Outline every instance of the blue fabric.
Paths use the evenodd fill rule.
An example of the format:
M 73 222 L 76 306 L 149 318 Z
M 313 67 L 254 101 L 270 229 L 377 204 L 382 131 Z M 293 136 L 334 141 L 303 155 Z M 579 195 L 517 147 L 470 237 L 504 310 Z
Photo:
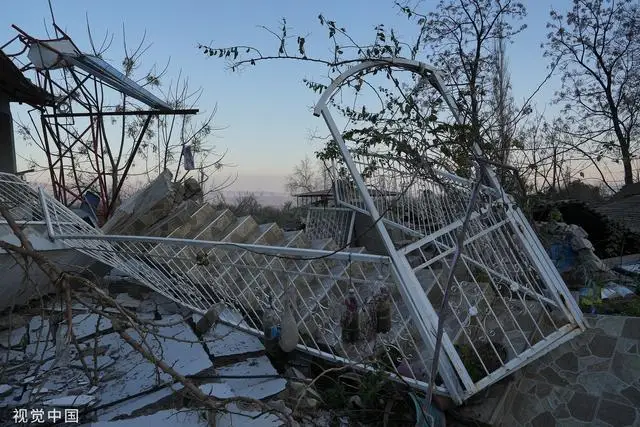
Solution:
M 575 263 L 575 253 L 571 247 L 570 243 L 565 241 L 566 242 L 556 243 L 552 244 L 549 251 L 550 253 L 550 257 L 556 267 L 560 273 L 566 272 L 572 269 Z

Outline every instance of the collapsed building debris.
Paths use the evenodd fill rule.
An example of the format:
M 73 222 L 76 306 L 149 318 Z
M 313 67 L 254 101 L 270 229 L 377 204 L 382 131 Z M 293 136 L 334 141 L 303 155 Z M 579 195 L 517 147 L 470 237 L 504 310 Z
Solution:
M 302 230 L 286 232 L 275 224 L 259 224 L 251 215 L 239 218 L 227 209 L 218 210 L 201 200 L 194 188 L 176 187 L 167 171 L 133 199 L 122 203 L 102 231 L 91 227 L 61 203 L 7 174 L 0 184 L 0 200 L 12 202 L 26 197 L 34 220 L 43 222 L 49 238 L 128 276 L 185 309 L 204 315 L 219 303 L 227 307 L 229 314 L 218 313 L 220 323 L 261 337 L 265 335 L 265 314 L 272 308 L 276 315 L 269 329 L 284 352 L 295 349 L 367 372 L 382 372 L 385 377 L 427 392 L 448 396 L 456 405 L 585 330 L 582 314 L 524 216 L 499 185 L 489 167 L 479 161 L 476 181 L 442 171 L 420 170 L 389 153 L 354 155 L 338 132 L 328 110 L 328 100 L 349 75 L 391 65 L 427 76 L 458 116 L 436 72 L 425 64 L 396 58 L 388 61 L 361 63 L 331 84 L 316 107 L 315 114 L 323 116 L 340 148 L 349 176 L 333 176 L 338 206 L 369 216 L 372 225 L 365 231 L 376 236 L 377 251 L 367 246 L 338 245 L 332 236 L 311 238 Z M 112 320 L 114 346 L 120 347 L 118 336 L 142 353 L 141 334 Z M 159 342 L 156 346 L 187 370 L 208 369 Z M 180 315 L 164 323 L 159 308 L 153 312 L 155 335 L 172 334 L 172 322 L 182 322 Z M 283 385 L 274 381 L 257 387 L 239 383 L 235 387 L 246 392 L 269 393 Z M 93 357 L 93 363 L 105 371 L 118 364 L 109 352 Z M 82 347 L 63 355 L 89 367 Z M 85 407 L 96 407 L 91 390 L 78 389 Z M 139 311 L 144 301 L 139 304 L 130 297 L 119 296 L 121 304 Z M 212 386 L 206 389 L 223 395 L 235 392 L 227 381 L 225 386 Z M 347 294 L 354 313 L 341 326 Z M 349 339 L 341 340 L 343 326 L 350 329 Z M 52 366 L 58 363 L 54 352 L 47 353 Z M 370 187 L 385 188 L 373 198 Z M 164 364 L 162 379 L 171 371 L 170 365 Z M 186 386 L 196 396 L 203 392 Z M 483 155 L 474 145 L 475 156 Z M 140 323 L 149 312 L 136 320 Z
M 606 264 L 597 256 L 585 230 L 577 225 L 551 221 L 537 223 L 537 230 L 543 243 L 549 250 L 552 260 L 570 288 L 582 288 L 587 280 L 593 280 L 599 282 L 604 282 L 615 280 L 616 276 Z
M 148 419 L 171 415 L 180 407 L 174 403 L 183 392 L 183 386 L 164 373 L 123 340 L 110 320 L 122 316 L 116 310 L 105 309 L 94 303 L 91 295 L 78 294 L 73 298 L 81 302 L 73 305 L 73 328 L 76 342 L 72 345 L 65 342 L 67 327 L 63 318 L 65 306 L 58 301 L 49 299 L 42 308 L 34 305 L 1 316 L 0 357 L 3 362 L 0 390 L 0 420 L 10 420 L 13 408 L 36 408 L 41 407 L 80 408 L 81 420 L 108 421 L 163 411 Z M 264 354 L 264 347 L 256 337 L 218 323 L 200 338 L 191 326 L 192 318 L 173 302 L 154 292 L 147 292 L 138 300 L 126 294 L 115 295 L 115 300 L 135 313 L 143 334 L 132 328 L 125 329 L 126 333 L 142 345 L 146 342 L 151 352 L 181 374 L 192 379 L 206 395 L 227 399 L 239 396 L 261 400 L 272 398 L 286 389 L 287 381 L 278 374 Z M 253 416 L 257 409 L 236 409 L 234 419 Z M 218 425 L 237 425 L 220 413 Z M 278 416 L 270 415 L 260 419 L 279 425 Z M 227 321 L 233 321 L 229 313 L 221 313 Z
M 567 285 L 572 291 L 575 299 L 580 303 L 587 301 L 599 301 L 632 298 L 638 298 L 636 294 L 637 281 L 632 276 L 632 267 L 626 267 L 622 266 L 614 269 L 615 260 L 602 260 L 597 255 L 586 231 L 577 225 L 553 221 L 536 223 L 537 231 L 550 256 L 556 267 L 563 277 Z

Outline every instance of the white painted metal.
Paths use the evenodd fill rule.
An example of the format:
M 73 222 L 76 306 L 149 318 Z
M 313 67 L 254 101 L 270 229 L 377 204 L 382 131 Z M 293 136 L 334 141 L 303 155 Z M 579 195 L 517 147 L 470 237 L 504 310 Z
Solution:
M 585 328 L 582 314 L 523 214 L 504 191 L 484 157 L 477 140 L 473 142 L 471 154 L 476 168 L 489 184 L 481 186 L 480 208 L 471 214 L 471 225 L 461 257 L 462 266 L 472 278 L 472 283 L 464 285 L 462 280 L 454 280 L 464 306 L 449 307 L 452 312 L 453 336 L 444 335 L 446 354 L 460 379 L 459 383 L 451 372 L 444 371 L 443 380 L 455 399 L 461 381 L 466 397 L 502 378 L 504 374 L 549 351 L 555 343 Z M 470 197 L 471 181 L 443 171 L 437 171 L 438 179 L 420 178 L 417 184 L 415 171 L 409 170 L 387 153 L 376 158 L 377 171 L 368 170 L 367 183 L 360 173 L 370 164 L 370 157 L 352 154 L 328 111 L 328 102 L 349 77 L 382 68 L 399 68 L 416 73 L 428 80 L 444 99 L 456 121 L 463 125 L 461 116 L 453 99 L 446 91 L 441 77 L 434 67 L 415 61 L 398 58 L 387 58 L 358 64 L 337 77 L 322 95 L 314 110 L 316 116 L 322 115 L 335 141 L 338 145 L 355 184 L 354 188 L 342 187 L 336 193 L 341 205 L 367 213 L 379 224 L 377 229 L 398 271 L 400 284 L 406 289 L 403 296 L 411 300 L 414 307 L 432 307 L 428 299 L 432 286 L 420 288 L 416 275 L 426 271 L 436 277 L 433 266 L 439 263 L 450 269 L 449 259 L 456 256 L 455 233 L 462 225 L 464 199 Z M 469 345 L 485 370 L 486 376 L 474 384 L 450 340 Z M 488 369 L 479 350 L 479 344 L 468 330 L 471 321 L 482 316 L 476 328 L 494 350 L 502 367 Z M 396 249 L 383 224 L 405 231 L 414 241 Z M 438 323 L 438 315 L 420 316 L 412 311 L 413 318 L 431 332 Z M 491 331 L 501 334 L 502 343 L 511 354 L 505 359 L 499 355 L 490 336 Z M 369 196 L 371 185 L 384 193 L 401 194 L 400 201 L 390 195 L 386 200 Z M 487 276 L 485 290 L 470 268 L 478 269 Z M 435 285 L 444 293 L 443 280 L 436 278 Z M 411 265 L 408 260 L 418 255 L 419 265 Z M 512 295 L 506 299 L 502 294 L 505 285 Z M 482 313 L 478 310 L 477 303 L 487 306 Z M 435 253 L 425 257 L 430 246 Z M 433 190 L 429 196 L 424 188 Z
M 244 316 L 244 323 L 237 326 L 255 334 L 262 334 L 260 314 L 273 295 L 277 311 L 283 309 L 289 287 L 295 289 L 295 313 L 301 338 L 298 348 L 311 354 L 366 369 L 374 369 L 380 352 L 389 358 L 391 345 L 399 354 L 402 380 L 420 389 L 428 389 L 439 316 L 434 309 L 445 290 L 447 273 L 452 270 L 451 298 L 446 306 L 443 340 L 444 357 L 437 362 L 443 383 L 435 389 L 452 397 L 458 403 L 575 335 L 584 327 L 583 316 L 523 215 L 501 188 L 489 167 L 481 160 L 477 166 L 490 185 L 480 185 L 476 207 L 470 215 L 469 227 L 456 269 L 451 269 L 457 246 L 454 236 L 462 225 L 474 182 L 437 169 L 435 178 L 417 173 L 383 152 L 381 166 L 365 181 L 361 172 L 371 158 L 353 155 L 332 118 L 326 102 L 350 75 L 378 68 L 398 67 L 422 74 L 437 88 L 457 117 L 456 106 L 447 94 L 435 69 L 419 62 L 394 58 L 360 64 L 337 78 L 323 94 L 313 113 L 323 117 L 340 149 L 355 186 L 333 182 L 338 203 L 351 211 L 349 230 L 353 228 L 354 211 L 369 214 L 389 256 L 370 255 L 357 248 L 334 252 L 336 241 L 319 242 L 321 248 L 309 249 L 309 239 L 301 247 L 293 240 L 280 246 L 234 243 L 228 234 L 219 241 L 137 236 L 105 236 L 40 190 L 36 191 L 12 175 L 0 174 L 0 203 L 8 204 L 18 221 L 47 224 L 48 236 L 122 271 L 182 305 L 203 313 L 215 302 L 222 301 Z M 353 288 L 362 307 L 364 339 L 354 345 L 340 341 L 340 311 L 348 288 Z M 372 297 L 383 284 L 391 291 L 392 327 L 388 333 L 371 333 Z M 462 349 L 477 359 L 482 375 L 472 377 Z M 407 237 L 394 242 L 387 228 Z M 385 190 L 372 196 L 369 185 Z M 476 144 L 473 156 L 483 156 Z M 254 225 L 252 219 L 244 218 L 245 225 Z M 387 371 L 393 378 L 394 368 Z
M 320 112 L 332 135 L 342 153 L 343 159 L 355 182 L 369 214 L 375 223 L 375 227 L 386 248 L 393 263 L 394 269 L 401 283 L 400 290 L 411 312 L 411 316 L 418 326 L 420 334 L 424 343 L 429 345 L 432 350 L 431 357 L 435 347 L 437 323 L 437 316 L 435 311 L 423 291 L 407 260 L 397 252 L 389 234 L 381 220 L 381 216 L 347 147 L 338 128 L 325 104 L 319 109 L 320 104 L 327 101 L 324 94 L 313 113 Z M 456 377 L 456 371 L 460 376 L 467 387 L 472 387 L 473 383 L 448 337 L 445 336 L 443 341 L 445 350 L 450 358 L 440 359 L 440 373 L 451 396 L 459 404 L 462 400 L 462 388 Z M 327 91 L 331 90 L 334 85 L 332 84 Z
M 299 323 L 300 339 L 298 349 L 335 362 L 346 363 L 362 369 L 379 369 L 380 362 L 392 357 L 405 363 L 399 378 L 394 369 L 388 370 L 390 377 L 422 389 L 428 388 L 425 374 L 430 368 L 430 362 L 420 351 L 423 347 L 415 324 L 409 316 L 389 257 L 354 252 L 322 250 L 234 243 L 226 241 L 212 241 L 136 236 L 108 236 L 91 227 L 54 199 L 29 187 L 26 183 L 0 175 L 0 202 L 11 205 L 28 206 L 34 220 L 48 224 L 57 244 L 63 243 L 126 274 L 186 307 L 204 313 L 215 303 L 221 301 L 244 316 L 244 323 L 239 326 L 256 335 L 262 334 L 260 312 L 266 305 L 268 295 L 284 294 L 283 290 L 293 284 L 297 292 L 296 319 L 305 319 Z M 384 284 L 391 293 L 392 314 L 392 329 L 389 333 L 377 334 L 356 344 L 349 344 L 341 342 L 339 320 L 347 288 L 353 288 L 365 311 L 362 316 L 373 314 L 368 305 L 377 287 Z M 370 319 L 363 323 L 363 335 L 369 337 L 371 326 Z M 206 264 L 202 264 L 198 256 L 204 252 L 209 254 Z M 283 300 L 275 301 L 277 311 L 282 310 Z M 448 393 L 443 387 L 438 387 L 438 393 Z M 397 333 L 400 329 L 410 331 L 404 334 Z M 390 349 L 397 349 L 395 356 Z
M 352 240 L 353 229 L 355 217 L 355 211 L 350 209 L 329 207 L 312 207 L 308 209 L 305 225 L 305 233 L 312 239 L 321 239 L 330 238 L 334 240 L 339 247 L 348 247 Z

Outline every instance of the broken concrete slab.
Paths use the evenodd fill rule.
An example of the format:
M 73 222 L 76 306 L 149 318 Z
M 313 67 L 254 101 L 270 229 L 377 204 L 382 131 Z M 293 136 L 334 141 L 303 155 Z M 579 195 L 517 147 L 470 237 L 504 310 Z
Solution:
M 17 329 L 21 327 L 26 326 L 28 322 L 25 317 L 17 314 L 10 313 L 1 317 L 0 318 L 0 331 L 11 329 Z
M 237 396 L 228 384 L 224 382 L 218 383 L 210 383 L 202 385 L 198 388 L 205 394 L 219 399 L 225 399 L 232 398 Z
M 239 331 L 223 324 L 218 324 L 213 329 L 203 336 L 203 340 L 208 350 L 214 357 L 219 358 L 236 355 L 263 352 L 265 349 L 259 338 L 253 335 Z
M 96 402 L 96 397 L 89 395 L 70 395 L 46 400 L 42 402 L 44 406 L 59 408 L 78 408 L 83 407 L 90 406 Z
M 11 364 L 20 362 L 24 361 L 26 356 L 24 351 L 14 350 L 8 350 L 0 347 L 0 363 L 4 363 Z
M 80 340 L 97 333 L 106 331 L 112 329 L 112 324 L 110 320 L 104 316 L 96 313 L 88 313 L 86 314 L 78 314 L 72 318 L 73 331 L 77 339 Z M 59 327 L 66 333 L 67 327 L 66 323 L 61 323 L 63 324 Z
M 174 205 L 175 191 L 172 181 L 173 177 L 169 170 L 164 170 L 152 183 L 131 197 L 123 201 L 121 205 L 117 208 L 109 220 L 103 225 L 102 230 L 105 234 L 110 234 L 139 235 L 158 221 L 169 214 Z
M 70 345 L 62 359 L 55 343 L 63 344 L 66 333 L 65 304 L 47 304 L 49 315 L 25 317 L 22 330 L 13 331 L 14 339 L 5 330 L 8 343 L 25 344 L 24 351 L 0 349 L 4 360 L 28 362 L 25 368 L 12 372 L 6 385 L 0 389 L 9 409 L 27 404 L 88 406 L 97 408 L 95 415 L 99 421 L 115 423 L 113 419 L 138 415 L 174 405 L 182 387 L 148 361 L 120 337 L 107 317 L 90 311 L 78 313 L 79 307 L 74 307 L 73 326 L 81 353 Z M 205 376 L 214 370 L 209 353 L 217 357 L 232 357 L 240 360 L 265 350 L 258 337 L 237 330 L 224 323 L 216 323 L 201 341 L 186 322 L 184 315 L 185 309 L 160 294 L 150 292 L 140 300 L 124 292 L 116 296 L 116 300 L 136 312 L 136 316 L 148 318 L 154 323 L 143 326 L 151 331 L 143 336 L 152 353 L 183 375 Z M 234 377 L 217 383 L 199 385 L 206 394 L 221 397 L 246 396 L 261 399 L 276 395 L 286 388 L 286 381 L 279 377 L 267 357 L 255 358 L 217 369 L 218 375 Z M 222 306 L 219 321 L 236 324 L 245 324 L 240 315 Z M 127 329 L 126 333 L 140 344 L 144 339 L 133 329 Z M 92 385 L 85 375 L 97 373 L 98 385 Z M 134 418 L 136 425 L 151 418 L 145 417 Z M 90 369 L 85 373 L 85 365 Z
M 234 403 L 231 403 L 226 406 L 227 413 L 220 413 L 215 415 L 215 427 L 270 427 L 281 426 L 285 423 L 276 415 L 265 413 L 257 408 L 253 408 L 248 405 L 242 405 Z
M 19 306 L 42 296 L 55 292 L 55 287 L 49 277 L 33 262 L 26 264 L 16 261 L 14 255 L 8 253 L 0 248 L 0 270 L 3 274 L 0 290 L 0 311 L 13 306 Z M 54 264 L 70 273 L 78 273 L 94 261 L 87 258 L 82 260 L 77 259 L 79 253 L 74 249 L 70 249 L 62 240 L 53 242 L 49 239 L 45 224 L 30 224 L 23 229 L 24 234 L 32 245 L 34 249 Z M 0 224 L 0 240 L 13 244 L 20 245 L 19 240 L 6 224 Z M 25 276 L 30 279 L 25 281 Z
M 75 360 L 70 363 L 72 367 L 80 368 L 84 369 L 85 364 L 88 369 L 100 371 L 105 369 L 111 366 L 115 363 L 115 360 L 108 356 L 98 356 L 94 358 L 91 354 L 82 358 L 82 360 Z
M 18 346 L 24 342 L 25 337 L 27 334 L 27 328 L 24 326 L 12 330 L 8 330 L 0 331 L 0 347 L 7 349 L 14 348 Z
M 132 309 L 136 309 L 140 306 L 141 302 L 141 301 L 130 296 L 129 294 L 125 293 L 121 293 L 116 296 L 115 301 L 117 303 L 121 306 L 125 308 Z
M 169 326 L 155 327 L 156 336 L 149 336 L 144 340 L 154 354 L 174 369 L 184 375 L 195 375 L 214 366 L 193 332 L 183 321 L 181 316 L 174 315 L 163 318 L 162 322 Z M 103 337 L 100 344 L 119 349 L 118 363 L 108 372 L 114 379 L 118 378 L 118 382 L 113 382 L 101 395 L 101 404 L 112 402 L 124 397 L 134 395 L 151 389 L 159 383 L 165 383 L 171 380 L 170 376 L 162 372 L 158 373 L 156 367 L 146 361 L 142 355 L 130 347 L 116 332 Z M 135 340 L 143 345 L 143 340 L 136 331 L 129 328 L 126 332 Z
M 274 396 L 286 389 L 286 380 L 280 377 L 267 356 L 255 357 L 235 364 L 217 369 L 216 372 L 233 391 L 238 396 L 250 397 L 259 400 Z
M 13 387 L 7 384 L 1 384 L 0 387 L 0 397 L 4 397 L 12 393 Z
M 97 415 L 98 421 L 107 421 L 112 420 L 115 418 L 128 417 L 137 412 L 142 411 L 146 408 L 174 394 L 177 390 L 176 386 L 166 385 L 154 391 L 136 396 L 128 397 L 122 402 L 98 411 Z
M 163 410 L 150 415 L 147 415 L 134 418 L 114 421 L 99 421 L 81 425 L 87 427 L 139 427 L 143 426 L 164 427 L 173 427 L 177 426 L 192 427 L 208 427 L 209 425 L 204 416 L 197 410 Z
M 589 240 L 586 232 L 578 226 L 554 221 L 536 223 L 537 233 L 559 272 L 562 274 L 570 289 L 576 290 L 583 287 L 587 278 L 600 282 L 615 280 L 617 275 L 595 254 L 593 246 Z

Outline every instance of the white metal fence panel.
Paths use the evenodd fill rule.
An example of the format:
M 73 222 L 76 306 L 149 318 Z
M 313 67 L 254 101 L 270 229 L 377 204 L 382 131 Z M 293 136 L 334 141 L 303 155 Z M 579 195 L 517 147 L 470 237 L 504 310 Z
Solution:
M 387 257 L 350 251 L 335 252 L 291 247 L 279 247 L 167 238 L 105 235 L 93 228 L 56 200 L 13 176 L 0 174 L 0 203 L 13 207 L 14 216 L 29 221 L 49 224 L 50 236 L 107 265 L 114 267 L 156 291 L 184 306 L 203 314 L 217 303 L 224 303 L 234 315 L 221 320 L 235 327 L 257 335 L 264 335 L 265 311 L 272 308 L 281 320 L 288 309 L 297 324 L 299 350 L 336 362 L 349 364 L 360 369 L 386 371 L 390 377 L 422 389 L 428 386 L 431 359 L 400 294 L 396 271 Z M 352 297 L 358 307 L 356 321 L 345 321 L 346 301 Z M 438 391 L 447 393 L 439 382 Z
M 443 170 L 442 165 L 451 164 L 442 151 L 425 149 L 420 138 L 406 140 L 404 135 L 385 135 L 385 143 L 350 146 L 344 138 L 346 130 L 338 127 L 329 110 L 333 97 L 353 78 L 363 79 L 369 73 L 402 69 L 416 74 L 422 83 L 429 83 L 442 98 L 459 126 L 465 124 L 453 97 L 449 95 L 438 71 L 429 65 L 408 59 L 392 57 L 363 61 L 340 74 L 323 92 L 313 112 L 323 118 L 340 153 L 340 168 L 336 170 L 336 198 L 341 205 L 369 215 L 398 272 L 401 286 L 413 319 L 420 325 L 422 336 L 435 358 L 439 358 L 441 347 L 446 363 L 438 363 L 438 369 L 452 397 L 459 402 L 577 334 L 584 328 L 583 316 L 524 215 L 504 192 L 479 145 L 480 141 L 469 141 L 468 166 L 476 177 L 472 182 Z M 389 229 L 401 230 L 411 240 L 393 241 Z M 400 145 L 411 145 L 410 149 L 402 154 L 397 150 Z M 438 330 L 437 339 L 429 336 Z
M 341 208 L 322 208 L 313 207 L 309 208 L 305 225 L 305 233 L 312 239 L 321 239 L 332 238 L 340 248 L 349 246 L 352 239 L 355 216 L 355 211 L 351 209 Z

